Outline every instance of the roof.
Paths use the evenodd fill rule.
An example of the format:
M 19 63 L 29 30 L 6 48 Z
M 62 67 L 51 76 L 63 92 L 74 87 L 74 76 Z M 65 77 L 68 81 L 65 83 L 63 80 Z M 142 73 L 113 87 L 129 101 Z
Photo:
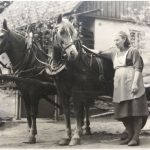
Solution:
M 39 21 L 44 21 L 48 20 L 57 16 L 61 13 L 63 14 L 66 13 L 74 12 L 77 6 L 79 5 L 80 1 L 14 1 L 9 7 L 5 9 L 5 10 L 0 16 L 0 21 L 2 22 L 4 18 L 8 20 L 7 21 L 9 25 L 10 28 L 16 28 L 27 25 L 27 24 L 31 23 L 35 23 Z
M 2 13 L 5 9 L 6 8 L 13 2 L 11 1 L 0 1 L 0 13 Z
M 87 13 L 83 16 L 85 17 L 86 16 L 91 17 L 103 19 L 121 21 L 128 21 L 135 22 L 136 17 L 138 19 L 136 20 L 142 19 L 143 22 L 143 17 L 145 13 L 149 16 L 150 2 L 145 0 L 139 1 L 119 1 L 101 0 L 103 1 L 100 0 L 96 1 L 85 1 L 79 6 L 78 11 L 81 12 L 81 11 L 83 12 L 88 11 L 86 12 L 93 10 L 100 10 L 98 11 Z M 148 19 L 146 20 L 149 20 L 149 17 L 147 17 Z

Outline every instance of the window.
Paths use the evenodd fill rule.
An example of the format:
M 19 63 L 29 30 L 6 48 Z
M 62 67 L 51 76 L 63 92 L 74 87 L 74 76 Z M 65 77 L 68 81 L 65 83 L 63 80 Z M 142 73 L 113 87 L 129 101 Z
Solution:
M 145 33 L 143 31 L 135 30 L 131 30 L 130 28 L 129 32 L 130 30 L 130 38 L 131 46 L 132 46 L 139 50 L 140 53 L 142 53 L 144 48 L 144 46 L 143 42 L 145 38 Z

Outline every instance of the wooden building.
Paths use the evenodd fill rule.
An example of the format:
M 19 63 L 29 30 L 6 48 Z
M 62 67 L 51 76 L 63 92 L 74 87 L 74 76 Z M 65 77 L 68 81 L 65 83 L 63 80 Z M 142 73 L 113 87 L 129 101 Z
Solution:
M 109 48 L 107 46 L 112 44 L 112 40 L 111 43 L 109 41 L 113 39 L 113 34 L 117 33 L 117 31 L 122 30 L 133 30 L 128 28 L 134 24 L 135 24 L 135 20 L 133 20 L 132 15 L 134 15 L 130 13 L 140 13 L 145 7 L 150 6 L 150 3 L 147 1 L 84 1 L 76 8 L 76 12 L 74 13 L 78 14 L 79 21 L 81 21 L 83 25 L 83 30 L 87 29 L 89 30 L 87 31 L 93 32 L 93 42 L 93 48 L 97 49 L 98 48 L 105 49 Z M 84 30 L 83 32 L 85 35 Z M 83 37 L 86 38 L 86 37 L 87 36 Z M 135 28 L 137 27 L 132 27 Z

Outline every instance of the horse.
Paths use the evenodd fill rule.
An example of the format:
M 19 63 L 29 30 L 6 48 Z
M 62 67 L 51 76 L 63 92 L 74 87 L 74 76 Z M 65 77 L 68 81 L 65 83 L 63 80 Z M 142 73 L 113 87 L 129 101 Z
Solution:
M 56 95 L 57 93 L 56 89 L 54 85 L 53 80 L 45 71 L 44 72 L 45 66 L 44 62 L 46 63 L 48 59 L 48 57 L 43 53 L 41 49 L 39 49 L 38 45 L 35 43 L 32 44 L 31 48 L 27 48 L 26 38 L 23 36 L 14 31 L 9 29 L 7 25 L 7 21 L 5 20 L 4 19 L 2 28 L 0 30 L 0 54 L 5 53 L 7 54 L 9 58 L 12 65 L 12 69 L 14 73 L 15 77 L 11 76 L 4 76 L 4 78 L 11 80 L 16 82 L 17 87 L 21 92 L 21 96 L 24 101 L 27 117 L 28 135 L 29 135 L 25 141 L 25 143 L 36 143 L 36 139 L 37 129 L 36 121 L 38 110 L 38 106 L 40 98 L 44 98 L 48 100 L 48 95 Z
M 69 145 L 71 146 L 80 144 L 82 132 L 83 121 L 84 113 L 86 116 L 85 127 L 87 134 L 91 134 L 89 115 L 89 107 L 94 103 L 94 99 L 99 95 L 108 95 L 112 96 L 113 86 L 113 80 L 114 72 L 111 61 L 102 58 L 98 58 L 98 57 L 87 52 L 83 47 L 77 35 L 77 31 L 69 20 L 64 18 L 60 15 L 57 20 L 55 28 L 53 31 L 53 58 L 50 62 L 50 66 L 49 71 L 47 69 L 47 73 L 54 76 L 54 81 L 55 79 L 57 89 L 61 104 L 62 104 L 63 108 L 65 124 L 65 136 L 60 140 L 59 145 Z M 72 135 L 70 119 L 70 109 L 69 104 L 70 98 L 71 96 L 74 106 L 74 110 L 76 118 L 76 125 L 75 130 L 73 135 Z M 59 68 L 59 71 L 55 72 L 53 68 Z

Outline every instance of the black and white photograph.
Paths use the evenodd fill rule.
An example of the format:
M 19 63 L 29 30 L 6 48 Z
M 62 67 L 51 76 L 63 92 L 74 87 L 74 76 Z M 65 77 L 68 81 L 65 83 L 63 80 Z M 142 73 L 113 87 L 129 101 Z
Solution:
M 101 1 L 57 0 L 27 0 L 21 1 L 18 0 L 14 1 L 0 1 L 0 149 L 7 149 L 11 148 L 16 149 L 127 149 L 150 148 L 150 119 L 149 115 L 150 109 L 150 1 L 109 1 L 105 0 Z

